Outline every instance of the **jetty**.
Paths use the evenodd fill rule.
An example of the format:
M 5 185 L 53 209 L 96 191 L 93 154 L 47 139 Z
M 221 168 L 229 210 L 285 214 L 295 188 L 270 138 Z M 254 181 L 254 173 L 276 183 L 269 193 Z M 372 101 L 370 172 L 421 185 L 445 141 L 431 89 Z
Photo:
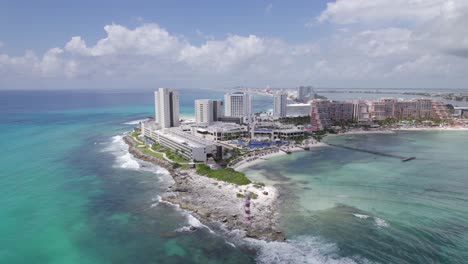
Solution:
M 342 145 L 330 143 L 328 143 L 328 145 L 335 147 L 347 149 L 357 151 L 373 154 L 382 156 L 400 159 L 403 162 L 411 161 L 417 158 L 413 156 L 411 157 L 406 157 L 398 155 L 390 154 L 378 151 L 364 149 L 353 147 Z
M 279 149 L 287 154 L 291 154 L 292 153 L 289 149 L 285 149 L 281 148 Z

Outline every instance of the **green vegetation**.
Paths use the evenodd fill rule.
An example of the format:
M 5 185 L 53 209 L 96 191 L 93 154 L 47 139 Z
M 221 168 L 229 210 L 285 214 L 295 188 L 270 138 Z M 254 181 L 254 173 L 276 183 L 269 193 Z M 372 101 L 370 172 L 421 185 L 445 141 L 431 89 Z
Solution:
M 245 198 L 245 195 L 241 193 L 236 193 L 236 197 L 241 198 Z
M 138 149 L 142 152 L 147 155 L 152 156 L 156 158 L 164 159 L 164 158 L 163 154 L 159 153 L 156 153 L 150 150 L 148 146 L 144 145 L 146 146 L 142 147 L 136 146 L 137 150 Z
M 168 158 L 176 162 L 182 163 L 186 163 L 189 162 L 189 161 L 179 154 L 168 149 L 165 149 L 165 153 Z
M 415 125 L 419 125 L 424 123 L 424 122 L 428 121 L 432 122 L 433 125 L 438 126 L 438 125 L 446 123 L 442 120 L 433 118 L 424 118 L 420 119 L 416 118 L 404 118 L 400 119 L 392 118 L 386 118 L 388 119 L 376 121 L 377 124 L 384 127 L 389 126 L 400 123 L 401 122 L 407 122 Z
M 234 169 L 230 168 L 226 168 L 215 170 L 213 170 L 208 166 L 204 164 L 197 164 L 196 169 L 197 174 L 202 175 L 219 180 L 239 185 L 245 185 L 251 183 L 251 182 L 243 173 L 235 171 Z
M 252 199 L 257 199 L 258 198 L 258 194 L 257 194 L 254 192 L 250 192 L 250 195 Z
M 188 163 L 189 161 L 184 157 L 177 152 L 173 152 L 172 150 L 168 149 L 157 143 L 153 143 L 151 147 L 154 151 L 161 152 L 165 153 L 167 158 L 177 163 Z
M 237 148 L 233 148 L 230 152 L 231 154 L 230 159 L 229 157 L 226 161 L 226 162 L 230 163 L 229 162 L 234 160 L 246 154 L 246 152 L 242 152 L 241 150 Z
M 182 167 L 182 165 L 176 162 L 177 163 L 172 163 L 173 170 L 174 169 L 176 169 Z
M 298 117 L 290 117 L 280 118 L 279 121 L 281 123 L 288 124 L 301 125 L 305 125 L 310 124 L 310 116 L 302 116 Z
M 264 187 L 266 185 L 264 183 L 260 182 L 254 182 L 253 185 L 253 187 L 258 188 Z
M 139 128 L 135 128 L 131 134 L 131 136 L 132 136 L 138 139 L 138 137 L 141 133 L 141 130 Z

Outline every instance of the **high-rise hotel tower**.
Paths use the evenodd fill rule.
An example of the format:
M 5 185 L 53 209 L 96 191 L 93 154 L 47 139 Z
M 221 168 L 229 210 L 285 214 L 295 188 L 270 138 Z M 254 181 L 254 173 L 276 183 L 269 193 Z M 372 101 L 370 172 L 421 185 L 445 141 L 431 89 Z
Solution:
M 225 109 L 224 114 L 228 117 L 242 117 L 247 118 L 251 116 L 252 100 L 250 94 L 240 92 L 231 93 L 225 94 L 225 101 L 224 99 Z
M 273 115 L 276 117 L 282 118 L 287 116 L 287 94 L 283 93 L 279 93 L 274 96 L 274 102 Z
M 178 91 L 166 88 L 160 88 L 154 92 L 155 108 L 155 122 L 159 124 L 162 128 L 166 128 L 175 127 L 179 126 L 179 95 Z
M 195 115 L 197 124 L 209 124 L 219 120 L 217 119 L 224 116 L 224 112 L 223 101 L 219 99 L 196 99 L 195 102 Z

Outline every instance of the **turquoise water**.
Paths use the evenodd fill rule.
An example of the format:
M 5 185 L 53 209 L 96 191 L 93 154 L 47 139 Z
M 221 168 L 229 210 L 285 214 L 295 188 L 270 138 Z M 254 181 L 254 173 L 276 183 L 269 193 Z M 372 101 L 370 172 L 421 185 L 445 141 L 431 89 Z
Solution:
M 318 238 L 335 246 L 335 253 L 342 257 L 348 257 L 357 262 L 402 263 L 468 263 L 468 159 L 466 155 L 468 148 L 468 132 L 443 131 L 441 132 L 399 132 L 395 134 L 371 134 L 328 137 L 326 141 L 349 146 L 382 151 L 387 153 L 405 156 L 417 156 L 416 160 L 404 163 L 397 159 L 332 147 L 320 147 L 310 151 L 272 159 L 268 162 L 249 169 L 248 173 L 258 180 L 268 181 L 282 185 L 284 202 L 282 206 L 284 215 L 282 223 L 287 235 L 291 238 L 308 236 Z
M 170 179 L 166 173 L 154 166 L 136 162 L 128 153 L 119 136 L 133 127 L 129 121 L 145 118 L 153 113 L 152 93 L 33 92 L 0 92 L 0 147 L 1 151 L 0 168 L 0 263 L 212 263 L 254 263 L 255 251 L 246 247 L 234 247 L 222 237 L 211 232 L 188 214 L 172 206 L 158 202 L 158 194 L 168 186 Z M 188 115 L 193 114 L 193 100 L 200 91 L 181 91 L 181 113 Z M 190 224 L 201 227 L 193 233 L 183 232 L 183 227 Z M 222 96 L 222 92 L 209 92 L 211 96 Z
M 82 92 L 0 92 L 0 205 L 0 263 L 275 263 L 463 263 L 467 258 L 467 187 L 466 132 L 408 132 L 390 135 L 348 136 L 328 139 L 344 144 L 375 148 L 400 154 L 417 156 L 416 160 L 406 163 L 397 160 L 339 149 L 323 148 L 279 158 L 251 169 L 250 176 L 283 185 L 283 227 L 291 239 L 287 243 L 241 240 L 234 234 L 227 234 L 213 226 L 207 227 L 182 210 L 159 201 L 159 195 L 170 183 L 170 178 L 163 170 L 146 163 L 139 163 L 130 156 L 121 140 L 121 135 L 133 127 L 134 121 L 153 114 L 151 92 L 108 93 Z M 193 99 L 199 97 L 201 91 L 181 91 L 181 113 L 188 116 L 193 115 Z M 257 98 L 254 106 L 258 111 L 271 107 L 271 98 Z M 212 98 L 222 98 L 222 92 L 205 92 Z M 184 231 L 189 224 L 200 227 L 194 232 Z

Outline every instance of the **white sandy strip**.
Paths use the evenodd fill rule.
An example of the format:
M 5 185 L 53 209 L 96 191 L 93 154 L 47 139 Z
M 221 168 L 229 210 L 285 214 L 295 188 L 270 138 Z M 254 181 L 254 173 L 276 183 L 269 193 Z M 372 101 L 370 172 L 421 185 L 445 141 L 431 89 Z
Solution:
M 468 131 L 468 127 L 426 127 L 428 128 L 420 127 L 422 128 L 416 127 L 410 127 L 406 128 L 401 128 L 393 129 L 393 131 L 434 131 Z
M 238 170 L 240 171 L 252 166 L 266 161 L 270 159 L 271 158 L 280 156 L 287 155 L 287 153 L 283 151 L 278 151 L 280 152 L 277 152 L 258 157 L 258 158 L 254 160 L 248 161 L 245 160 L 239 163 L 232 167 L 233 169 Z M 327 144 L 319 142 L 315 142 L 317 143 L 311 144 L 308 146 L 311 148 L 319 147 L 326 146 L 327 146 Z M 297 147 L 287 149 L 293 153 L 296 152 L 301 152 L 305 151 L 303 148 Z
M 249 161 L 247 161 L 245 160 L 239 163 L 238 162 L 235 166 L 231 167 L 236 170 L 241 170 L 254 165 L 257 164 L 264 162 L 270 159 L 271 158 L 284 155 L 286 155 L 288 154 L 282 151 L 278 151 L 273 153 L 258 157 L 256 159 Z M 251 158 L 253 157 L 249 157 L 247 158 Z
M 394 134 L 396 133 L 392 130 L 383 130 L 367 131 L 358 130 L 354 131 L 348 131 L 343 133 L 337 134 L 339 135 L 343 135 L 343 134 L 347 135 L 360 134 Z

